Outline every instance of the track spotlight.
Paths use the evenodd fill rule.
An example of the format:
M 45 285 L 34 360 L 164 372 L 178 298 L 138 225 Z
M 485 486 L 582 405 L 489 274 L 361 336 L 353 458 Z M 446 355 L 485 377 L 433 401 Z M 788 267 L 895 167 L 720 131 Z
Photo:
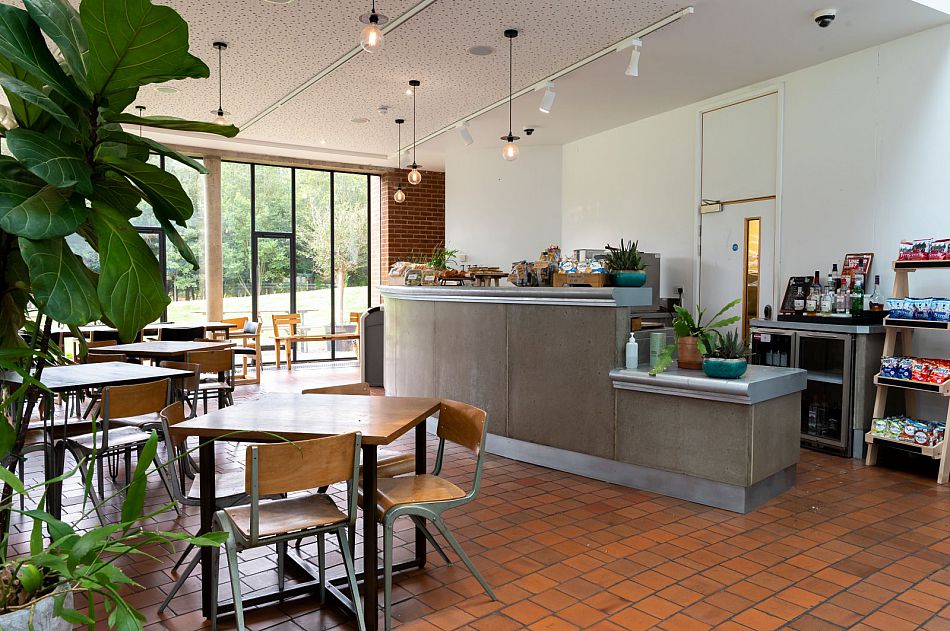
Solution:
M 549 114 L 551 111 L 555 100 L 556 94 L 554 90 L 554 81 L 547 81 L 546 87 L 539 109 L 542 113 Z
M 459 132 L 461 137 L 463 141 L 466 146 L 470 146 L 474 143 L 474 139 L 470 131 L 468 121 L 466 121 L 459 126 Z
M 639 62 L 641 54 L 642 40 L 637 39 L 632 42 L 632 48 L 630 61 L 628 66 L 625 71 L 625 75 L 635 77 L 639 76 Z

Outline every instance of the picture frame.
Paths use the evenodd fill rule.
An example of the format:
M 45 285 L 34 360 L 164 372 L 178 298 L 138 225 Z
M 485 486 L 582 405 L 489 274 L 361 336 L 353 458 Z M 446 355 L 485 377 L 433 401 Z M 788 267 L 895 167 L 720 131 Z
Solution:
M 784 295 L 779 314 L 784 315 L 795 314 L 794 303 L 794 297 L 798 287 L 802 287 L 805 295 L 809 292 L 811 277 L 801 276 L 792 276 L 789 279 Z
M 853 277 L 856 274 L 862 274 L 866 280 L 869 276 L 873 261 L 874 253 L 849 253 L 845 255 L 841 275 Z

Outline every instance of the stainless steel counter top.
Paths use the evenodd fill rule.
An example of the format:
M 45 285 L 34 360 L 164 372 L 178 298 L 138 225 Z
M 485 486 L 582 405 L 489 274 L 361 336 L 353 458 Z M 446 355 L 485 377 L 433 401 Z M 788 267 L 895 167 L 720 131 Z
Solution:
M 603 288 L 575 287 L 552 288 L 548 287 L 529 287 L 411 286 L 380 286 L 380 293 L 384 298 L 423 301 L 511 304 L 585 306 L 596 307 L 631 307 L 652 305 L 652 289 L 648 287 L 633 288 L 629 287 L 607 287 Z
M 702 371 L 681 369 L 673 367 L 654 377 L 649 374 L 649 368 L 645 367 L 634 370 L 616 369 L 610 372 L 614 388 L 750 405 L 773 399 L 804 390 L 806 386 L 806 370 L 774 367 L 752 365 L 740 379 L 716 379 L 707 377 Z
M 759 319 L 750 320 L 750 328 L 763 328 L 787 330 L 793 330 L 832 333 L 859 334 L 883 334 L 885 330 L 883 325 L 872 325 L 832 324 L 786 321 L 778 321 Z

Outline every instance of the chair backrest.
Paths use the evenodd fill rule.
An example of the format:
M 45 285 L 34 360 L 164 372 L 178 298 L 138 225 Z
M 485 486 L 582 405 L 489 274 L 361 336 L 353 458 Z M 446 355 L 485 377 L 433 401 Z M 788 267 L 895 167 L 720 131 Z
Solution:
M 194 363 L 174 361 L 161 361 L 159 365 L 162 368 L 167 368 L 193 372 L 193 376 L 185 377 L 179 380 L 183 388 L 187 390 L 194 390 L 199 387 L 200 379 L 200 366 Z
M 141 384 L 104 387 L 102 393 L 102 412 L 104 421 L 119 418 L 133 417 L 152 413 L 159 414 L 166 406 L 168 402 L 170 389 L 170 382 L 168 378 Z
M 238 317 L 234 318 L 223 318 L 219 321 L 231 325 L 231 330 L 239 330 L 243 329 L 248 321 L 248 317 Z
M 177 447 L 185 445 L 183 441 L 176 446 L 171 436 L 170 428 L 186 420 L 184 405 L 181 401 L 176 401 L 160 411 L 163 438 L 166 446 L 166 465 L 170 463 L 173 459 L 184 458 L 185 454 Z M 184 471 L 183 467 L 173 465 L 166 468 L 171 477 L 170 492 L 174 500 L 183 503 L 185 502 L 184 492 L 180 485 L 178 475 L 180 471 Z
M 343 481 L 347 481 L 347 514 L 349 523 L 355 523 L 361 438 L 358 432 L 292 443 L 275 443 L 249 446 L 246 453 L 246 492 L 250 497 L 250 538 L 252 543 L 257 542 L 259 531 L 259 501 L 261 496 L 274 495 L 319 488 Z
M 124 354 L 106 353 L 98 353 L 94 351 L 89 351 L 85 357 L 85 362 L 83 363 L 89 364 L 111 362 L 119 362 L 124 363 L 128 361 L 128 357 Z
M 169 428 L 186 420 L 184 409 L 184 404 L 180 401 L 176 401 L 161 410 L 160 415 L 164 423 L 166 423 Z
M 486 426 L 487 415 L 485 411 L 467 404 L 449 400 L 443 400 L 441 404 L 437 430 L 438 437 L 471 450 L 475 455 L 479 455 L 483 445 Z
M 354 311 L 356 312 L 350 312 L 349 317 L 350 324 L 351 323 L 359 323 L 362 313 L 358 311 Z
M 295 335 L 297 326 L 302 322 L 301 314 L 293 313 L 291 314 L 272 314 L 272 320 L 275 337 L 282 337 L 288 335 Z M 284 333 L 280 332 L 283 328 Z
M 90 349 L 96 348 L 100 348 L 112 346 L 117 346 L 117 340 L 103 340 L 101 341 L 93 341 L 87 342 L 87 347 Z
M 203 326 L 185 326 L 179 327 L 160 327 L 158 331 L 158 339 L 161 341 L 192 341 L 197 338 L 204 336 L 205 330 Z
M 199 373 L 228 373 L 232 371 L 234 365 L 233 350 L 228 348 L 227 348 L 200 351 L 193 351 L 186 354 L 186 362 L 199 365 Z
M 117 341 L 113 340 L 104 340 L 100 341 L 90 341 L 86 343 L 87 349 L 87 353 L 82 359 L 82 363 L 96 363 L 110 361 L 125 361 L 125 359 L 116 359 L 120 356 L 104 353 L 96 353 L 93 349 L 108 347 L 117 345 Z
M 358 395 L 367 396 L 371 394 L 370 385 L 365 382 L 356 383 L 314 388 L 304 389 L 301 394 L 327 394 L 350 395 Z

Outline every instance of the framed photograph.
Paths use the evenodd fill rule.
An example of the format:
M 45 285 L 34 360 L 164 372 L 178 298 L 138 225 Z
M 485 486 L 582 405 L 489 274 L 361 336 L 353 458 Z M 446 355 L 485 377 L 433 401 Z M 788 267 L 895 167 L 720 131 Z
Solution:
M 794 297 L 797 292 L 797 288 L 802 287 L 803 295 L 807 296 L 812 278 L 803 276 L 794 276 L 789 278 L 788 284 L 783 298 L 780 310 L 780 314 L 786 315 L 795 313 L 794 304 Z
M 422 270 L 413 269 L 407 271 L 405 275 L 405 285 L 410 286 L 418 286 L 422 284 Z
M 856 274 L 862 274 L 866 280 L 869 276 L 874 255 L 873 253 L 850 253 L 845 255 L 841 276 L 853 276 Z

